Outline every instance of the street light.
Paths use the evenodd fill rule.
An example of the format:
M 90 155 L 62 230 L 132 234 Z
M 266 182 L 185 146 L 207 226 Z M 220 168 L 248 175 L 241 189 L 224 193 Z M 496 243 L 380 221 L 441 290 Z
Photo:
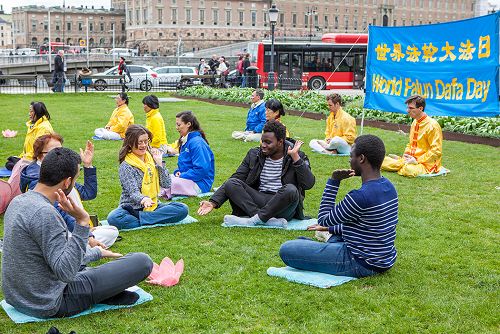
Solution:
M 316 8 L 316 7 L 309 8 L 308 6 L 308 10 L 306 14 L 309 18 L 309 26 L 310 30 L 309 35 L 309 43 L 311 43 L 312 37 L 312 17 L 313 15 L 317 15 Z
M 269 19 L 271 27 L 271 56 L 270 71 L 268 75 L 268 88 L 270 91 L 274 90 L 275 77 L 274 76 L 274 32 L 275 26 L 277 22 L 279 10 L 277 9 L 275 4 L 272 4 L 271 8 L 269 10 Z

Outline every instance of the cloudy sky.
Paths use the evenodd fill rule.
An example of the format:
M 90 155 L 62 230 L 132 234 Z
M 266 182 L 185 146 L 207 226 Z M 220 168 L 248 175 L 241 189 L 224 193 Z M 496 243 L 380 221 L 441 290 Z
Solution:
M 0 2 L 3 6 L 6 13 L 10 13 L 12 7 L 17 6 L 21 6 L 35 4 L 49 6 L 60 6 L 63 4 L 63 0 L 1 0 Z M 83 5 L 99 7 L 104 6 L 105 8 L 109 8 L 111 0 L 84 0 L 86 1 L 78 0 L 65 0 L 66 5 L 71 6 L 78 6 Z M 490 3 L 500 8 L 500 0 L 489 0 Z

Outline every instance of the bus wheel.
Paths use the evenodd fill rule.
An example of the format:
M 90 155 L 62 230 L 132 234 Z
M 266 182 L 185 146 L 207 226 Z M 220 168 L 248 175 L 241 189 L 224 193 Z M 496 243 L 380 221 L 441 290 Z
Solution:
M 321 77 L 314 77 L 310 79 L 308 83 L 309 89 L 316 90 L 321 90 L 326 89 L 325 80 Z
M 94 86 L 95 90 L 100 91 L 104 91 L 107 87 L 107 85 L 105 81 L 101 79 L 99 79 L 95 81 Z

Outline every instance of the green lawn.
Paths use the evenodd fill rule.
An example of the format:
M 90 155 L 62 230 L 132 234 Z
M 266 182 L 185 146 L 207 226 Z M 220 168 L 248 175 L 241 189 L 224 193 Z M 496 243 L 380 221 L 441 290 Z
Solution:
M 445 141 L 443 146 L 445 166 L 453 172 L 447 176 L 428 179 L 406 179 L 395 174 L 383 173 L 395 184 L 400 200 L 400 214 L 396 242 L 399 255 L 395 267 L 383 275 L 358 280 L 326 290 L 291 283 L 267 276 L 266 269 L 270 266 L 283 266 L 277 252 L 284 241 L 313 233 L 259 229 L 225 229 L 220 226 L 223 216 L 230 212 L 229 203 L 194 224 L 121 233 L 124 240 L 115 244 L 112 249 L 122 253 L 141 251 L 148 253 L 157 264 L 165 255 L 176 261 L 183 257 L 186 268 L 179 285 L 167 288 L 141 284 L 143 288 L 154 296 L 153 301 L 134 308 L 96 314 L 75 319 L 23 325 L 16 325 L 0 310 L 0 333 L 44 333 L 54 324 L 64 333 L 74 330 L 78 333 L 363 333 L 495 333 L 500 330 L 499 293 L 500 271 L 499 234 L 500 165 L 499 148 Z M 18 129 L 19 135 L 13 139 L 0 138 L 0 162 L 22 151 L 29 102 L 35 99 L 45 102 L 51 115 L 53 128 L 65 138 L 64 145 L 73 149 L 83 148 L 86 140 L 92 136 L 95 128 L 104 126 L 114 107 L 114 101 L 105 94 L 70 94 L 57 96 L 0 95 L 1 129 Z M 231 139 L 231 131 L 244 128 L 246 109 L 188 101 L 161 104 L 161 111 L 166 122 L 169 141 L 175 139 L 175 113 L 184 110 L 193 110 L 201 122 L 216 157 L 216 186 L 221 184 L 238 166 L 248 149 L 256 144 L 238 142 Z M 102 220 L 118 204 L 120 192 L 117 157 L 121 142 L 97 141 L 94 165 L 98 168 L 99 194 L 97 199 L 86 203 L 89 212 L 98 214 Z M 311 153 L 309 147 L 304 147 L 316 176 L 316 186 L 305 195 L 306 214 L 316 216 L 325 182 L 334 169 L 348 167 L 348 157 L 335 158 Z M 292 135 L 306 141 L 323 136 L 324 122 L 288 116 L 283 119 Z M 385 142 L 388 153 L 401 153 L 408 138 L 392 132 L 367 127 L 364 132 L 380 136 Z M 135 115 L 136 123 L 145 124 L 141 101 L 143 94 L 132 94 L 130 106 Z M 339 197 L 343 197 L 347 191 L 360 186 L 360 179 L 356 178 L 342 182 Z M 196 217 L 198 199 L 189 199 L 190 214 Z M 176 165 L 176 158 L 169 158 L 166 165 L 172 170 Z

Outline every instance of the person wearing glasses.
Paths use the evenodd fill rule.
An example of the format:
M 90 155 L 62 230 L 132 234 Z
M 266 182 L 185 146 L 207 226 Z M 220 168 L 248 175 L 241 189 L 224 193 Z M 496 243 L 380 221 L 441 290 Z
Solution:
M 35 160 L 21 171 L 20 184 L 20 189 L 22 193 L 33 190 L 38 183 L 40 176 L 40 171 L 41 165 L 46 155 L 53 149 L 62 147 L 63 143 L 63 138 L 59 134 L 53 133 L 38 137 L 33 145 Z M 96 199 L 98 187 L 96 167 L 92 165 L 94 154 L 94 146 L 92 142 L 87 141 L 85 150 L 80 149 L 80 155 L 83 165 L 84 181 L 83 185 L 75 182 L 75 185 L 68 195 L 73 201 L 83 208 L 83 201 Z M 118 231 L 116 227 L 112 226 L 95 226 L 90 222 L 91 233 L 88 239 L 89 250 L 84 260 L 84 264 L 91 260 L 101 258 L 94 256 L 98 250 L 93 248 L 97 246 L 107 249 L 112 246 L 118 238 Z M 63 218 L 68 228 L 68 232 L 72 232 L 76 223 L 75 218 L 60 209 L 58 203 L 54 203 L 55 207 Z
M 158 150 L 152 155 L 150 145 L 152 138 L 152 133 L 143 126 L 139 125 L 132 125 L 127 128 L 122 148 L 119 153 L 119 177 L 122 189 L 119 206 L 109 214 L 107 219 L 109 224 L 115 226 L 119 229 L 131 229 L 147 225 L 166 224 L 180 221 L 188 215 L 188 208 L 185 204 L 177 202 L 166 204 L 160 203 L 158 199 L 160 188 L 170 188 L 171 178 L 167 169 L 162 166 L 162 154 Z
M 336 154 L 349 154 L 353 143 L 357 136 L 356 127 L 356 120 L 342 109 L 342 97 L 338 94 L 334 93 L 327 96 L 326 98 L 330 113 L 327 119 L 327 123 L 325 133 L 325 140 L 321 140 L 315 139 L 311 140 L 309 146 L 315 152 L 335 155 Z
M 415 177 L 419 175 L 426 174 L 438 173 L 442 167 L 441 163 L 442 155 L 442 143 L 443 137 L 441 128 L 438 122 L 430 117 L 424 112 L 426 104 L 425 99 L 418 95 L 412 95 L 404 102 L 407 106 L 407 113 L 413 120 L 410 130 L 410 140 L 402 156 L 391 154 L 385 157 L 382 166 L 382 170 L 396 172 L 400 175 L 410 177 Z

